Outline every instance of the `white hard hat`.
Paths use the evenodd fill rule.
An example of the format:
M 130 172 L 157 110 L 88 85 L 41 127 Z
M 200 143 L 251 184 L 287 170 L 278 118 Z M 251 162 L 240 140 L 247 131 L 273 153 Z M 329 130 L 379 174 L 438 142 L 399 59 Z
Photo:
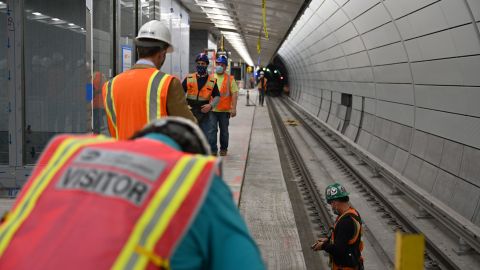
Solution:
M 173 48 L 171 40 L 171 34 L 169 30 L 163 22 L 156 20 L 151 20 L 143 25 L 140 29 L 138 35 L 135 39 L 136 45 L 144 47 L 155 47 L 159 44 L 150 40 L 156 40 L 166 42 L 169 46 L 166 52 L 173 52 Z M 143 39 L 151 39 L 149 40 L 141 40 Z
M 262 71 L 260 71 L 260 75 L 264 75 L 264 72 Z
M 133 139 L 145 136 L 152 133 L 163 134 L 176 142 L 182 149 L 182 151 L 195 154 L 210 155 L 211 151 L 206 137 L 197 124 L 193 123 L 191 120 L 181 117 L 169 116 L 154 120 L 144 126 L 144 128 L 136 133 L 132 138 Z

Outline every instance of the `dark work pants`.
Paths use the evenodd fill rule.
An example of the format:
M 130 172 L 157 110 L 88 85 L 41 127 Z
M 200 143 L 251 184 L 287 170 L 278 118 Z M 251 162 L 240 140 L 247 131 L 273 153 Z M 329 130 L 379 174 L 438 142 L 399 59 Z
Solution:
M 220 150 L 228 150 L 229 133 L 228 129 L 229 125 L 230 112 L 211 112 L 209 119 L 210 124 L 209 129 L 210 127 L 208 138 L 212 153 L 217 153 L 218 149 L 217 142 L 218 130 L 218 126 L 220 129 Z
M 262 107 L 263 106 L 265 97 L 265 90 L 261 89 L 258 89 L 259 93 L 259 103 Z

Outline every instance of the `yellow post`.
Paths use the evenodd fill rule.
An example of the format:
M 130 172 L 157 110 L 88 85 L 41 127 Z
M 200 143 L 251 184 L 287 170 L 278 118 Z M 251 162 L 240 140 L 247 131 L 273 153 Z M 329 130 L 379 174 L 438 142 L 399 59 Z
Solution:
M 424 260 L 425 242 L 424 235 L 418 234 L 404 234 L 400 232 L 396 232 L 396 255 L 395 270 L 424 270 Z

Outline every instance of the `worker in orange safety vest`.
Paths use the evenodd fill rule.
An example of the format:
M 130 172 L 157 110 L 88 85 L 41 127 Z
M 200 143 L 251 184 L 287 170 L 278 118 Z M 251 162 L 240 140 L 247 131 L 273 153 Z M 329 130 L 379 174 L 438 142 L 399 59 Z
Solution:
M 195 118 L 188 108 L 180 81 L 173 76 L 159 71 L 165 60 L 167 52 L 173 51 L 170 31 L 161 21 L 153 20 L 143 25 L 140 29 L 135 41 L 139 59 L 132 69 L 118 75 L 104 85 L 103 94 L 110 134 L 113 138 L 122 139 L 127 139 L 149 122 L 168 115 L 184 117 L 196 122 Z
M 209 133 L 208 137 L 211 149 L 213 155 L 217 155 L 218 148 L 217 143 L 218 129 L 220 129 L 220 156 L 226 156 L 228 151 L 229 135 L 229 122 L 231 117 L 235 117 L 237 113 L 236 109 L 238 97 L 238 87 L 234 78 L 235 77 L 227 73 L 228 61 L 227 56 L 221 55 L 216 60 L 215 78 L 217 79 L 217 84 L 220 88 L 220 102 L 214 107 L 213 112 L 210 117 Z
M 342 185 L 335 183 L 326 187 L 326 198 L 328 203 L 337 217 L 331 232 L 331 235 L 327 238 L 321 238 L 311 246 L 314 251 L 323 250 L 330 255 L 331 270 L 363 270 L 363 258 L 361 254 L 363 247 L 363 243 L 361 239 L 363 227 L 361 218 L 357 210 L 350 206 L 349 201 L 349 194 Z
M 193 114 L 196 118 L 200 127 L 206 136 L 208 137 L 209 118 L 211 114 L 211 111 L 216 104 L 220 101 L 220 93 L 216 83 L 216 80 L 213 75 L 208 74 L 207 70 L 209 63 L 208 55 L 204 53 L 199 53 L 196 58 L 196 68 L 197 72 L 187 75 L 187 76 L 182 83 L 183 88 L 187 95 L 187 102 L 190 107 Z
M 104 136 L 85 136 L 61 135 L 53 138 L 40 158 L 32 175 L 23 188 L 12 209 L 0 226 L 0 269 L 235 269 L 264 269 L 258 248 L 248 232 L 246 225 L 232 199 L 232 194 L 217 172 L 219 163 L 210 154 L 208 143 L 199 128 L 192 122 L 180 117 L 167 117 L 152 122 L 129 140 L 118 141 Z

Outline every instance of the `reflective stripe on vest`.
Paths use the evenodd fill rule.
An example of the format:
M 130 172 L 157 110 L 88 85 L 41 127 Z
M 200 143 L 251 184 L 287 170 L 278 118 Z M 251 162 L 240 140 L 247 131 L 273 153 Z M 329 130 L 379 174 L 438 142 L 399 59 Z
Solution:
M 233 80 L 233 76 L 227 75 L 229 74 L 223 74 L 224 78 L 221 86 L 220 93 L 220 100 L 216 107 L 217 110 L 223 111 L 227 111 L 231 110 L 232 97 L 231 94 L 231 84 Z
M 351 217 L 354 223 L 355 227 L 355 232 L 353 236 L 347 243 L 349 245 L 354 245 L 359 239 L 360 241 L 358 248 L 360 249 L 360 254 L 363 249 L 363 242 L 358 238 L 361 237 L 361 236 L 363 228 L 360 223 L 355 218 Z M 330 240 L 331 244 L 334 244 L 334 240 L 335 236 L 334 232 L 337 224 L 344 216 L 349 215 L 353 215 L 357 217 L 359 217 L 358 213 L 354 208 L 350 207 L 350 208 L 337 218 L 332 231 L 331 238 Z M 359 268 L 357 267 L 352 267 L 338 266 L 333 260 L 332 256 L 330 254 L 330 261 L 332 265 L 332 270 L 354 270 Z M 360 256 L 359 260 L 363 263 L 363 258 Z
M 184 156 L 176 165 L 159 190 L 157 191 L 135 226 L 127 242 L 114 265 L 112 269 L 143 269 L 150 260 L 158 266 L 169 269 L 169 262 L 168 257 L 172 254 L 164 254 L 163 256 L 155 255 L 153 252 L 156 244 L 161 241 L 163 245 L 169 245 L 170 252 L 175 243 L 164 243 L 161 240 L 173 216 L 185 199 L 199 175 L 203 171 L 206 164 L 213 159 L 201 157 Z
M 102 136 L 96 136 L 98 137 L 73 138 L 65 139 L 59 146 L 44 168 L 34 180 L 30 187 L 22 197 L 9 217 L 0 227 L 0 258 L 9 244 L 13 236 L 34 208 L 40 196 L 52 180 L 54 175 L 59 171 L 72 155 L 76 153 L 79 148 L 93 144 L 97 144 L 100 142 L 113 142 L 113 139 Z
M 46 166 L 33 174 L 14 209 L 12 213 L 0 228 L 0 266 L 9 269 L 21 265 L 22 269 L 30 269 L 38 261 L 16 261 L 20 253 L 28 258 L 30 251 L 39 256 L 53 252 L 65 253 L 48 260 L 49 266 L 55 265 L 63 270 L 71 262 L 76 261 L 75 269 L 91 269 L 93 265 L 118 269 L 143 269 L 153 265 L 167 269 L 171 268 L 169 259 L 195 217 L 207 192 L 217 165 L 215 158 L 181 153 L 162 143 L 148 139 L 138 139 L 134 141 L 119 141 L 101 136 L 76 137 L 60 136 L 52 140 L 41 159 L 46 161 Z M 76 231 L 67 239 L 62 236 L 65 232 L 51 231 L 56 227 L 70 229 L 73 221 L 88 225 Z M 140 190 L 142 197 L 135 200 L 121 196 Z M 9 249 L 11 242 L 13 247 L 28 246 L 31 241 L 35 244 L 27 251 L 15 248 Z M 104 230 L 113 221 L 117 224 L 113 233 Z M 63 202 L 62 206 L 74 211 L 59 210 L 55 206 L 58 201 Z M 81 253 L 68 252 L 79 248 L 85 251 Z M 94 207 L 91 218 L 83 212 L 90 213 L 89 208 Z M 98 207 L 97 201 L 103 203 L 104 207 Z M 110 217 L 109 209 L 116 210 Z M 49 239 L 44 245 L 40 240 Z M 98 240 L 97 235 L 106 236 Z M 45 227 L 37 224 L 50 224 Z M 69 217 L 64 219 L 66 213 Z
M 163 117 L 167 116 L 167 100 L 168 88 L 173 77 L 157 70 L 152 75 L 149 81 L 146 100 L 147 104 L 147 119 L 150 121 Z
M 113 86 L 115 82 L 115 78 L 111 79 L 113 80 L 107 82 L 107 89 L 105 102 L 105 106 L 107 115 L 111 121 L 112 124 L 115 131 L 115 137 L 118 138 L 118 134 L 117 121 L 115 105 L 113 95 Z
M 362 227 L 360 223 L 354 218 L 352 217 L 353 222 L 354 220 L 355 228 L 355 232 L 353 237 L 348 242 L 349 245 L 353 245 L 358 239 L 358 238 L 361 234 Z M 342 215 L 338 217 L 334 225 L 334 228 L 332 234 L 332 243 L 334 243 L 334 231 L 339 221 L 345 216 L 350 214 L 358 217 L 359 216 L 357 211 L 353 208 L 349 208 L 349 209 L 342 214 Z
M 168 88 L 173 77 L 172 76 L 156 70 L 150 77 L 148 84 L 146 99 L 146 114 L 148 122 L 152 121 L 159 118 L 167 116 L 167 100 Z M 115 131 L 115 137 L 118 138 L 118 128 L 116 108 L 114 95 L 115 83 L 115 77 L 111 81 L 107 82 L 107 88 L 105 104 L 107 115 L 110 120 Z
M 200 91 L 198 89 L 197 73 L 192 73 L 194 74 L 190 74 L 187 78 L 187 99 L 193 100 L 197 100 L 202 101 L 208 101 L 210 100 L 213 89 L 216 83 L 216 79 L 213 78 L 213 76 L 209 75 L 206 82 Z

